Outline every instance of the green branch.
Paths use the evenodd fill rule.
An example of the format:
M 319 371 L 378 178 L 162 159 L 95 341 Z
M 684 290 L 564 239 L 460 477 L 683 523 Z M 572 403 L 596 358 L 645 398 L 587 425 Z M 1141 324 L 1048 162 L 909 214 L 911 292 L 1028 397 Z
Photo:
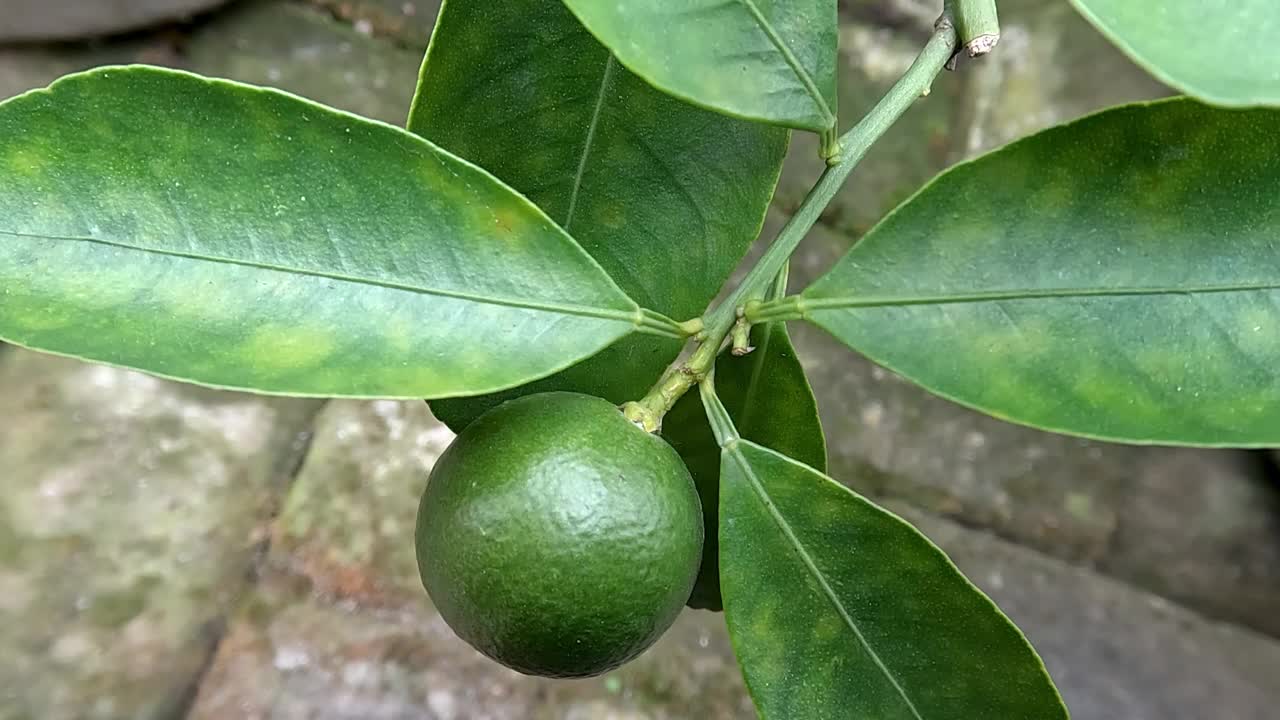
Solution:
M 653 433 L 660 427 L 661 419 L 681 396 L 710 373 L 723 344 L 749 301 L 762 297 L 802 240 L 837 194 L 852 171 L 871 147 L 920 97 L 927 95 L 933 81 L 954 53 L 957 46 L 957 34 L 950 14 L 945 13 L 936 25 L 933 35 L 910 67 L 873 109 L 849 131 L 839 138 L 840 154 L 838 160 L 828 166 L 802 203 L 758 262 L 728 297 L 704 316 L 700 346 L 686 362 L 670 370 L 644 399 L 624 405 L 624 412 L 632 421 Z
M 995 47 L 1000 38 L 1000 31 L 995 0 L 948 0 L 945 4 L 946 12 L 954 19 L 959 43 L 971 57 L 987 54 Z
M 944 19 L 922 51 L 907 71 L 865 118 L 839 139 L 843 152 L 839 162 L 827 168 L 794 214 L 762 257 L 731 295 L 703 319 L 708 338 L 723 337 L 736 319 L 738 310 L 754 295 L 761 295 L 839 191 L 851 172 L 870 148 L 917 99 L 927 93 L 933 81 L 956 48 L 956 33 L 951 23 Z

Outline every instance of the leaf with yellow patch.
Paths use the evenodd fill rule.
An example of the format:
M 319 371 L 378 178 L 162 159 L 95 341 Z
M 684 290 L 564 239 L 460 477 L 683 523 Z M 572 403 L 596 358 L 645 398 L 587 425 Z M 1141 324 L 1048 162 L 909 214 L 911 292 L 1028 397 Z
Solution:
M 160 375 L 212 385 L 284 394 L 377 397 L 443 397 L 492 392 L 552 374 L 639 330 L 675 336 L 671 321 L 641 309 L 580 246 L 534 205 L 483 170 L 406 131 L 330 109 L 283 93 L 153 67 L 94 69 L 0 104 L 0 339 L 31 348 L 150 371 Z
M 1001 418 L 1059 432 L 1137 443 L 1262 447 L 1280 444 L 1280 244 L 1280 163 L 1280 109 L 1233 111 L 1178 99 L 1113 109 L 1028 138 L 946 172 L 881 222 L 833 268 L 800 295 L 762 310 L 759 317 L 805 317 L 860 352 L 936 393 Z

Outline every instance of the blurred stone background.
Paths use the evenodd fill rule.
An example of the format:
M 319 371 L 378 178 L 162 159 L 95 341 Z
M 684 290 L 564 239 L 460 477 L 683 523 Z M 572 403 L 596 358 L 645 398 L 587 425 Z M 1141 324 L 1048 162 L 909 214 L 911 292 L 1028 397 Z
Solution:
M 421 403 L 282 400 L 206 390 L 10 348 L 0 350 L 0 720 L 163 719 L 716 719 L 753 717 L 719 615 L 687 610 L 674 630 L 640 660 L 601 679 L 541 682 L 503 670 L 456 640 L 433 611 L 416 578 L 411 539 L 416 502 L 433 461 L 451 438 Z M 828 429 L 833 475 L 918 522 L 1021 625 L 1043 656 L 1077 720 L 1275 720 L 1280 706 L 1280 485 L 1270 459 L 1262 453 L 1127 447 L 1050 435 L 988 419 L 931 396 L 858 358 L 816 330 L 796 327 L 797 343 L 813 378 Z M 393 123 L 402 123 L 439 0 L 0 0 L 0 99 L 47 83 L 62 74 L 104 63 L 148 62 L 273 86 Z M 1112 104 L 1168 93 L 1113 50 L 1060 0 L 1000 0 L 1005 36 L 995 54 L 944 78 L 871 154 L 808 240 L 794 267 L 797 283 L 816 275 L 883 214 L 943 167 L 1036 129 Z M 842 2 L 842 117 L 856 120 L 909 63 L 938 9 L 924 0 Z M 812 138 L 798 133 L 768 225 L 777 229 L 820 169 Z

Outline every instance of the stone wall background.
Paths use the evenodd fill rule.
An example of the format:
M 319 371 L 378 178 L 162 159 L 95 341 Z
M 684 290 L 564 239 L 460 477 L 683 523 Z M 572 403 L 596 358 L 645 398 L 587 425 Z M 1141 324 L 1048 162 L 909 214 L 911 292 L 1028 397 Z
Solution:
M 193 388 L 129 372 L 0 348 L 0 720 L 115 718 L 427 719 L 752 718 L 719 615 L 690 610 L 652 652 L 615 673 L 589 681 L 549 682 L 525 678 L 489 663 L 451 636 L 417 584 L 410 541 L 416 502 L 434 459 L 451 439 L 422 403 L 281 400 Z M 832 475 L 913 519 L 1022 626 L 1044 657 L 1077 720 L 1259 720 L 1276 717 L 1280 697 L 1280 482 L 1266 454 L 1118 446 L 1050 435 L 988 419 L 921 392 L 803 325 L 795 333 L 828 426 Z M 0 99 L 41 85 L 67 72 L 105 63 L 156 62 L 277 87 L 389 122 L 402 123 L 439 0 L 0 0 Z M 796 283 L 817 275 L 885 212 L 946 165 L 1035 129 L 1115 103 L 1168 93 L 1113 50 L 1060 0 L 1001 0 L 1005 37 L 996 54 L 946 78 L 873 150 L 794 262 Z M 842 3 L 842 117 L 856 120 L 910 61 L 936 12 L 935 3 L 912 0 Z M 798 133 L 767 227 L 776 230 L 820 169 L 812 139 Z

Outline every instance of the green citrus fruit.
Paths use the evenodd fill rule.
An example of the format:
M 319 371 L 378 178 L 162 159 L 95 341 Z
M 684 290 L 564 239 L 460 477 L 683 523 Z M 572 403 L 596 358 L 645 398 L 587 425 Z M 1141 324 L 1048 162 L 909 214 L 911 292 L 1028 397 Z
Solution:
M 634 426 L 609 401 L 584 395 L 558 392 L 528 396 L 499 405 L 466 427 L 435 465 L 419 508 L 416 540 L 419 569 L 425 587 L 444 619 L 461 638 L 494 660 L 526 674 L 556 677 L 586 677 L 612 669 L 640 654 L 672 624 L 688 598 L 699 567 L 703 538 L 703 520 L 697 492 L 679 456 L 665 441 Z

